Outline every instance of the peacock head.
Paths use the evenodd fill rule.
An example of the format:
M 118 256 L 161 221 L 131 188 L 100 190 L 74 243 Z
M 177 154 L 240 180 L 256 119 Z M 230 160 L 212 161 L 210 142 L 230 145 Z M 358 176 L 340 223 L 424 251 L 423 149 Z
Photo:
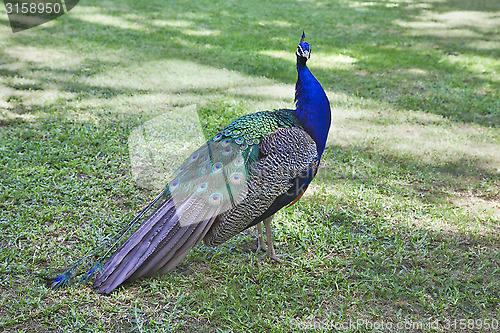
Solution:
M 296 54 L 299 58 L 303 58 L 306 60 L 308 60 L 310 58 L 310 54 L 311 50 L 310 45 L 306 42 L 305 41 L 305 32 L 303 32 L 301 40 L 297 48 L 297 50 Z

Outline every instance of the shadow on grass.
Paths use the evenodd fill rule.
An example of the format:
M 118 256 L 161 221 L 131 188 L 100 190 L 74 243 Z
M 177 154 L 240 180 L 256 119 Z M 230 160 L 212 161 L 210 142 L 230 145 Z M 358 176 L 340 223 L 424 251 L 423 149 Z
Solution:
M 442 228 L 445 233 L 450 230 L 454 233 L 462 233 L 468 237 L 476 233 L 493 244 L 500 229 L 494 215 L 500 201 L 498 189 L 500 185 L 500 175 L 485 168 L 482 162 L 464 157 L 455 160 L 436 163 L 423 162 L 416 157 L 400 156 L 389 153 L 377 153 L 366 147 L 353 145 L 347 148 L 342 146 L 328 145 L 323 158 L 323 165 L 316 178 L 318 184 L 328 187 L 348 186 L 347 192 L 351 192 L 351 198 L 344 202 L 343 197 L 337 198 L 344 204 L 358 206 L 360 211 L 366 209 L 377 218 L 382 218 L 386 215 L 391 216 L 393 212 L 390 207 L 396 202 L 400 203 L 397 209 L 404 215 L 401 219 L 410 223 L 416 223 L 421 227 Z M 372 202 L 356 202 L 356 192 L 361 189 L 368 192 L 367 198 L 371 198 Z M 435 225 L 429 221 L 420 223 L 418 218 L 427 214 L 439 216 L 439 223 Z M 490 211 L 483 214 L 470 214 L 466 208 L 475 205 Z M 458 205 L 457 197 L 465 201 L 462 206 Z M 451 204 L 453 208 L 451 212 L 446 207 Z M 473 185 L 481 183 L 481 188 Z
M 462 47 L 469 41 L 491 38 L 491 28 L 472 36 L 461 36 L 442 39 L 424 34 L 414 37 L 409 35 L 415 28 L 403 28 L 398 21 L 412 22 L 423 13 L 449 11 L 463 11 L 462 2 L 457 1 L 443 5 L 432 2 L 418 2 L 428 5 L 427 10 L 403 5 L 387 9 L 385 1 L 376 1 L 362 7 L 353 7 L 343 2 L 327 4 L 310 1 L 299 2 L 289 1 L 278 6 L 266 4 L 267 13 L 263 14 L 263 9 L 234 4 L 225 6 L 194 4 L 186 10 L 187 5 L 167 4 L 157 1 L 146 7 L 132 4 L 124 4 L 132 13 L 117 10 L 106 3 L 99 6 L 79 4 L 79 12 L 40 30 L 33 30 L 31 34 L 20 35 L 8 42 L 11 47 L 17 45 L 40 45 L 39 38 L 44 36 L 44 48 L 71 49 L 79 46 L 96 47 L 96 54 L 65 74 L 75 76 L 76 83 L 52 82 L 62 89 L 77 93 L 80 87 L 84 98 L 87 90 L 100 91 L 94 87 L 78 83 L 79 77 L 88 77 L 121 65 L 126 70 L 128 65 L 163 59 L 180 59 L 240 72 L 253 76 L 265 76 L 289 84 L 295 83 L 294 58 L 292 54 L 299 31 L 304 27 L 313 46 L 312 68 L 325 89 L 350 95 L 387 102 L 399 109 L 409 109 L 438 114 L 459 122 L 471 122 L 494 127 L 499 125 L 498 81 L 464 66 L 463 62 L 455 62 L 452 54 L 448 55 L 448 45 L 452 45 L 468 56 L 494 57 L 498 49 L 485 50 Z M 353 63 L 346 69 L 326 66 L 313 56 L 316 50 L 327 57 L 339 53 L 353 57 Z M 122 52 L 122 63 L 111 64 L 104 58 L 103 48 Z M 265 51 L 285 50 L 291 55 L 286 59 L 260 52 Z M 43 75 L 38 75 L 31 87 L 41 89 L 46 82 Z M 101 87 L 102 97 L 107 98 L 121 92 Z M 496 5 L 487 1 L 482 5 L 488 10 L 494 10 Z M 26 90 L 28 86 L 13 85 L 13 89 Z M 376 16 L 382 14 L 387 17 L 382 24 Z M 16 73 L 8 69 L 3 69 L 8 76 Z M 422 44 L 435 47 L 429 51 Z M 296 12 L 299 8 L 302 14 L 297 18 Z M 211 16 L 216 12 L 220 14 L 217 18 Z M 317 24 L 311 24 L 312 17 Z

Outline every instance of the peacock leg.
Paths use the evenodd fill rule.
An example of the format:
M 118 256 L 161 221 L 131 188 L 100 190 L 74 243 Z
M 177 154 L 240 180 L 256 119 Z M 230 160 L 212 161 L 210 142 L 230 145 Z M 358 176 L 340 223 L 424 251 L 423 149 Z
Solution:
M 264 242 L 263 229 L 262 222 L 261 222 L 256 225 L 257 229 L 258 244 L 257 245 L 256 253 L 260 252 L 261 250 L 265 250 L 267 249 L 265 244 Z
M 265 226 L 266 233 L 267 249 L 267 253 L 259 258 L 262 260 L 266 257 L 267 257 L 275 261 L 282 263 L 283 261 L 275 253 L 272 237 L 271 222 L 274 216 L 275 215 L 272 215 L 264 220 L 263 222 Z

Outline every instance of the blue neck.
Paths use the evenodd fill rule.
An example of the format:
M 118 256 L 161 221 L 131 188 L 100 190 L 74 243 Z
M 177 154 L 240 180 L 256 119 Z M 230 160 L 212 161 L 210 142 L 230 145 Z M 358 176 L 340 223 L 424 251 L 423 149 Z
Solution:
M 306 66 L 306 59 L 297 56 L 297 67 L 298 77 L 296 85 L 296 92 L 295 96 L 296 106 L 295 114 L 310 136 L 315 140 L 319 156 L 321 156 L 325 148 L 331 121 L 330 103 L 322 87 Z

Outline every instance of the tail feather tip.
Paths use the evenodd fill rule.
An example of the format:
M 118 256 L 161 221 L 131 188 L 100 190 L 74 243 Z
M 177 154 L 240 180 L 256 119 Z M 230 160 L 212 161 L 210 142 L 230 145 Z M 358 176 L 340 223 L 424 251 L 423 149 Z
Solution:
M 62 288 L 70 284 L 71 280 L 71 273 L 67 272 L 57 277 L 49 277 L 39 276 L 45 281 L 45 285 L 49 288 L 54 290 Z

